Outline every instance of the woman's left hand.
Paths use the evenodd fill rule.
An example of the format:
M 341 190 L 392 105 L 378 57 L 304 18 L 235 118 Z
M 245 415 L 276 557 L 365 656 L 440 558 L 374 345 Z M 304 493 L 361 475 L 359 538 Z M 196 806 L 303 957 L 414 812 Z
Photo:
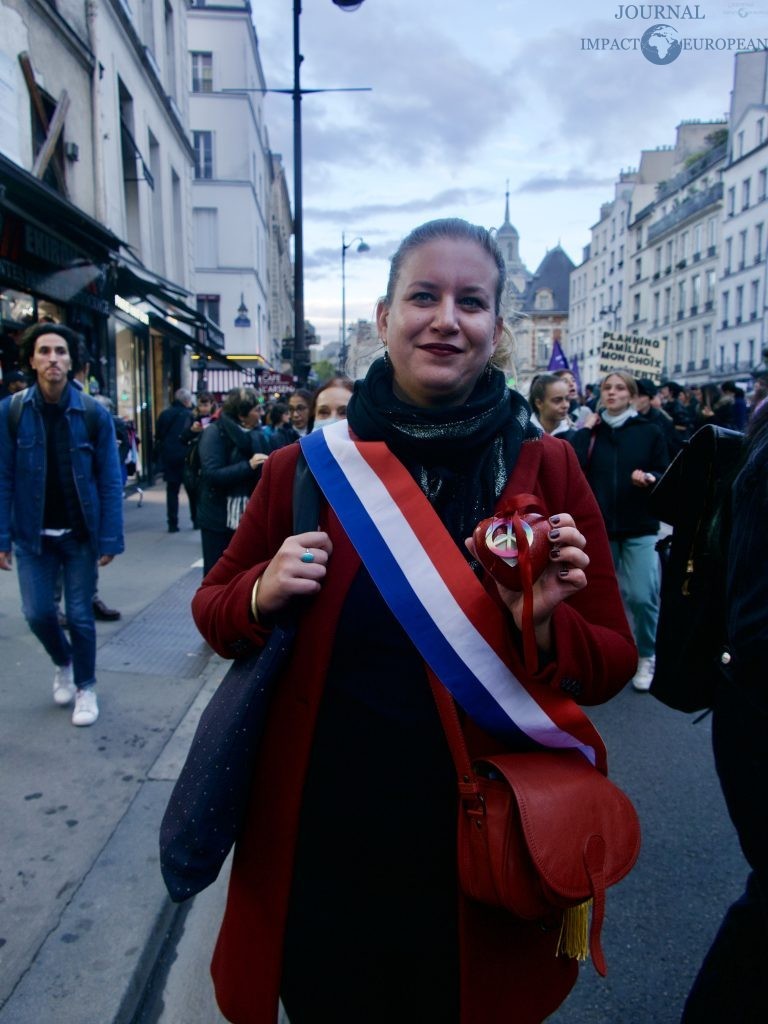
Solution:
M 586 539 L 576 526 L 572 517 L 565 512 L 549 517 L 550 531 L 548 537 L 550 545 L 549 563 L 533 585 L 533 620 L 537 643 L 540 650 L 549 651 L 552 646 L 551 618 L 555 609 L 561 602 L 587 585 L 586 569 L 590 560 L 585 550 Z M 512 615 L 518 629 L 522 629 L 523 601 L 523 592 L 512 590 L 496 582 L 498 592 Z M 476 556 L 474 542 L 470 537 L 465 543 L 472 554 Z

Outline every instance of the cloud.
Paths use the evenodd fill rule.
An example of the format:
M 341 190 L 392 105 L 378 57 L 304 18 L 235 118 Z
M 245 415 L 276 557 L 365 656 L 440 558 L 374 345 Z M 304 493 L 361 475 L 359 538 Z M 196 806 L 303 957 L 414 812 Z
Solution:
M 534 193 L 543 193 L 556 191 L 589 189 L 601 187 L 611 187 L 616 178 L 611 177 L 587 176 L 577 169 L 571 169 L 565 177 L 551 177 L 543 175 L 531 178 L 525 181 L 516 188 L 515 194 Z
M 314 207 L 305 208 L 304 218 L 341 224 L 351 222 L 362 223 L 368 219 L 393 214 L 427 213 L 487 201 L 493 194 L 485 189 L 475 189 L 455 188 L 442 191 L 430 197 L 423 196 L 396 203 L 381 202 L 348 206 L 342 208 Z
M 435 159 L 447 160 L 456 168 L 471 164 L 478 149 L 498 131 L 500 122 L 520 101 L 508 75 L 488 61 L 483 51 L 469 52 L 442 27 L 439 6 L 426 10 L 406 5 L 399 11 L 373 1 L 351 16 L 307 7 L 302 20 L 302 85 L 306 88 L 372 87 L 370 93 L 316 93 L 302 101 L 304 158 L 310 175 L 323 176 L 323 165 L 361 167 L 406 161 L 413 171 Z M 270 99 L 270 133 L 277 148 L 289 149 L 290 100 Z M 285 62 L 279 66 L 280 85 L 285 84 Z

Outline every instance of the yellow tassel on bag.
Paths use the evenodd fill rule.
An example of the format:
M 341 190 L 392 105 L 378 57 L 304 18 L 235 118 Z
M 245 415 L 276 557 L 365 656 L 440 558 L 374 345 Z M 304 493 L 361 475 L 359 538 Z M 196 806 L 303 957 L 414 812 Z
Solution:
M 592 898 L 580 904 L 566 909 L 564 913 L 556 954 L 562 954 L 585 962 L 589 958 L 589 917 Z

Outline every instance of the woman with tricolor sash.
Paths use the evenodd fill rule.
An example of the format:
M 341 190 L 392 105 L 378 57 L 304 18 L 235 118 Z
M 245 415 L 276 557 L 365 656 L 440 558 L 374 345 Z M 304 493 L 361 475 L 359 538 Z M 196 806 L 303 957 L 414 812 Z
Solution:
M 524 922 L 465 897 L 458 888 L 456 860 L 457 778 L 428 681 L 428 668 L 455 697 L 472 753 L 572 747 L 604 771 L 606 751 L 580 705 L 607 701 L 633 676 L 637 655 L 621 604 L 602 518 L 570 446 L 541 433 L 531 422 L 530 408 L 491 361 L 504 329 L 499 311 L 505 273 L 503 257 L 488 231 L 451 218 L 422 225 L 406 238 L 393 258 L 386 296 L 377 305 L 377 327 L 386 353 L 355 386 L 343 419 L 272 455 L 229 548 L 198 590 L 192 609 L 199 627 L 216 651 L 226 658 L 263 645 L 280 615 L 298 614 L 299 629 L 294 651 L 270 708 L 267 730 L 257 755 L 248 819 L 236 848 L 227 906 L 212 965 L 218 1005 L 234 1024 L 274 1021 L 281 996 L 291 1024 L 384 1024 L 432 1021 L 442 1024 L 534 1024 L 553 1012 L 576 981 L 577 962 L 557 953 L 559 925 Z M 543 571 L 533 586 L 523 642 L 523 594 L 500 585 L 482 570 L 471 538 L 476 526 L 518 494 L 533 495 L 546 512 Z M 305 461 L 321 492 L 318 530 L 291 536 L 293 479 Z

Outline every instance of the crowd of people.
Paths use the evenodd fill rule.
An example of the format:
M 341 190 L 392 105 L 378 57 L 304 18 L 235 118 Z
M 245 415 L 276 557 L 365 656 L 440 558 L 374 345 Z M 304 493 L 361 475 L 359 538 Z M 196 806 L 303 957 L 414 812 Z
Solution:
M 194 403 L 190 390 L 179 388 L 171 405 L 160 414 L 156 426 L 154 450 L 158 468 L 163 474 L 166 486 L 167 530 L 171 533 L 179 532 L 179 493 L 183 482 L 188 495 L 192 525 L 201 531 L 204 576 L 215 565 L 232 539 L 251 495 L 260 478 L 264 462 L 271 453 L 296 441 L 312 430 L 344 418 L 353 383 L 348 377 L 338 376 L 323 382 L 315 390 L 301 389 L 293 391 L 285 402 L 280 396 L 267 402 L 255 389 L 247 387 L 233 388 L 218 403 L 210 392 L 200 391 Z M 197 471 L 190 470 L 191 463 L 197 464 Z
M 768 393 L 768 365 L 762 364 L 751 373 L 752 388 L 750 394 L 732 381 L 685 387 L 673 381 L 658 385 L 651 379 L 637 379 L 621 370 L 607 374 L 599 384 L 586 386 L 584 395 L 579 395 L 573 374 L 567 369 L 534 377 L 528 394 L 535 422 L 547 433 L 572 443 L 603 514 L 622 594 L 639 651 L 639 665 L 631 685 L 641 693 L 650 690 L 655 667 L 654 644 L 659 612 L 660 562 L 655 549 L 661 524 L 649 505 L 650 491 L 678 452 L 700 427 L 710 422 L 743 433 L 765 404 Z

